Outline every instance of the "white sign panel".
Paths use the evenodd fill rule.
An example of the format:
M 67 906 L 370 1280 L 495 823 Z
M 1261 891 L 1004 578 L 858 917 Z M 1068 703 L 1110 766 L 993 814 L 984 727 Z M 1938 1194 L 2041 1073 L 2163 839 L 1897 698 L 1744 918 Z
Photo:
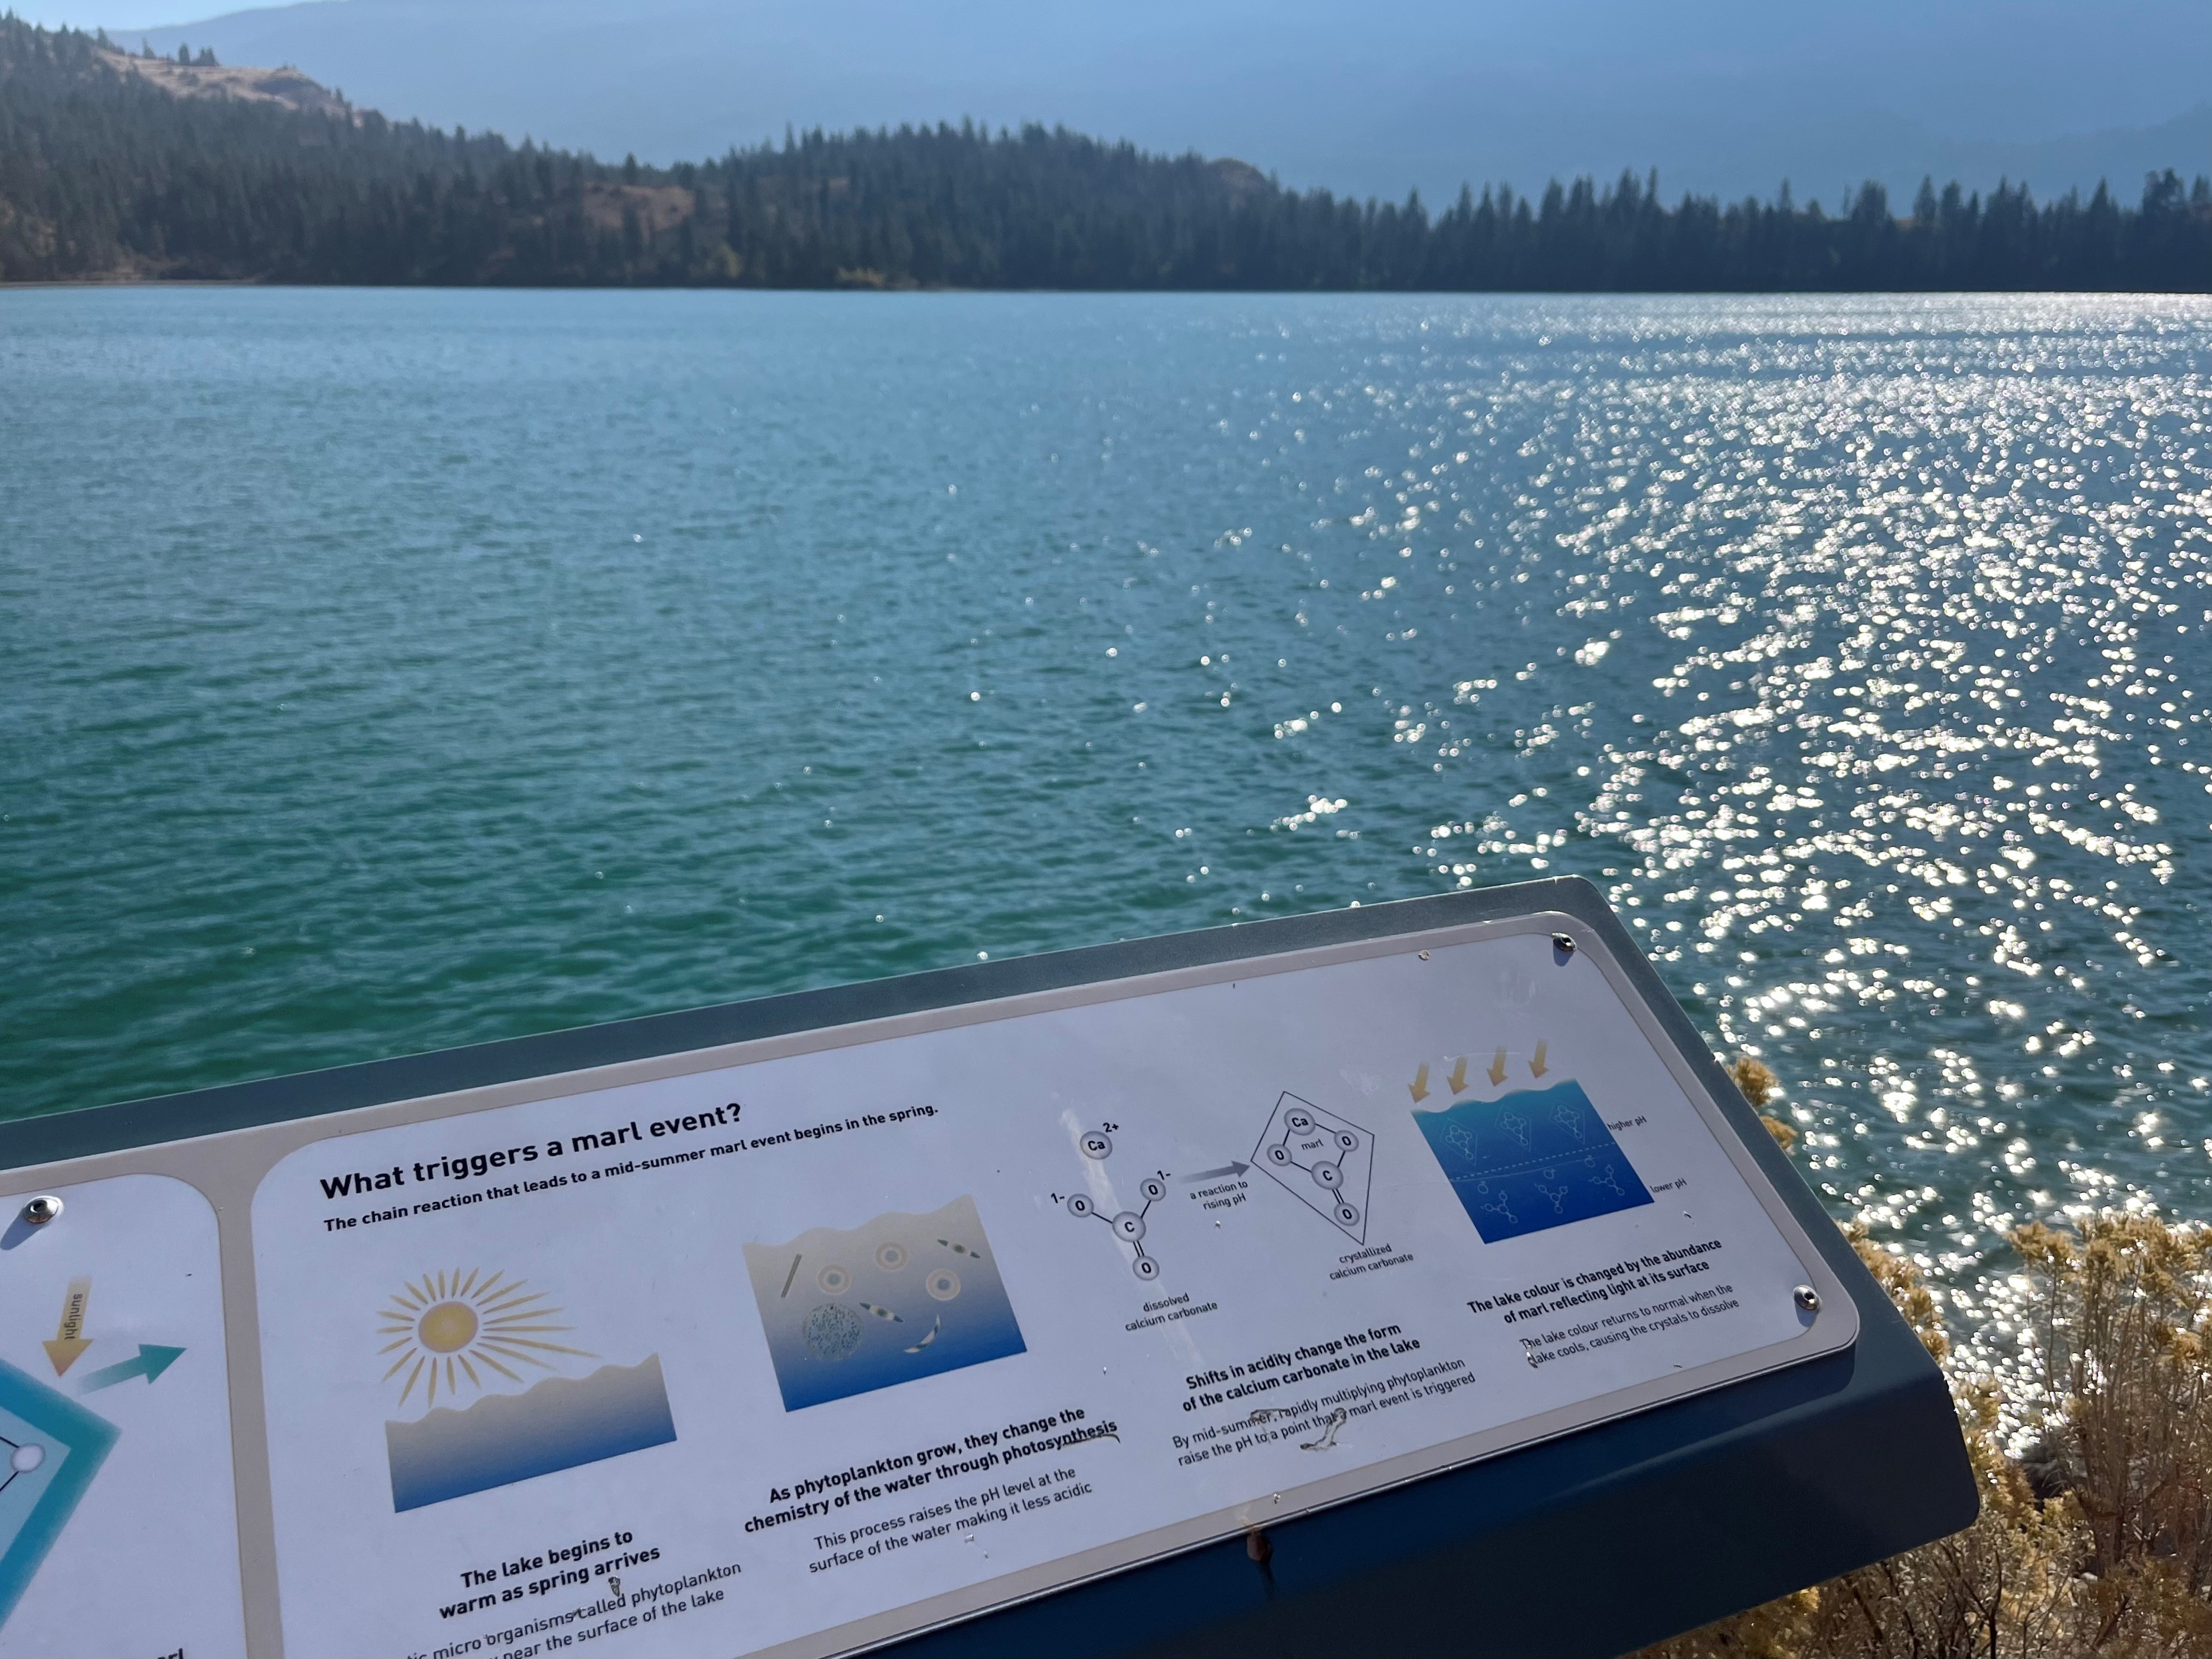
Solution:
M 41 1227 L 16 1217 L 0 1237 L 0 1655 L 241 1654 L 245 1647 L 216 1216 L 206 1200 L 185 1182 L 157 1176 L 133 1175 L 48 1189 L 63 1205 L 61 1218 Z
M 826 1652 L 865 1644 L 1850 1342 L 1854 1314 L 1744 1152 L 1601 960 L 1523 922 L 1085 988 L 497 1091 L 498 1101 L 389 1111 L 381 1127 L 298 1142 L 258 1179 L 250 1218 L 278 1601 L 289 1651 L 497 1656 Z M 1799 1285 L 1826 1291 L 1826 1314 L 1801 1306 Z

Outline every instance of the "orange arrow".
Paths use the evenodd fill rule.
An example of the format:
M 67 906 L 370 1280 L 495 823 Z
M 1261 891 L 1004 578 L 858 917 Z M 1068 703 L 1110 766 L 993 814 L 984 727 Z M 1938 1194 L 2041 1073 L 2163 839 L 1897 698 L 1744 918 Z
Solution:
M 1413 1100 L 1417 1103 L 1425 1098 L 1430 1091 L 1428 1087 L 1429 1068 L 1425 1061 L 1419 1066 L 1416 1077 L 1410 1087 L 1410 1091 Z
M 1548 1070 L 1547 1063 L 1547 1043 L 1540 1039 L 1536 1045 L 1530 1064 L 1532 1077 L 1540 1078 Z
M 1456 1059 L 1449 1080 L 1451 1090 L 1455 1095 L 1465 1091 L 1468 1085 L 1466 1077 L 1468 1061 L 1465 1056 Z
M 67 1291 L 56 1339 L 42 1343 L 58 1376 L 65 1374 L 93 1342 L 81 1335 L 88 1306 L 91 1282 L 88 1277 L 71 1279 Z
M 1507 1054 L 1504 1047 L 1500 1047 L 1497 1051 L 1487 1073 L 1493 1085 L 1502 1084 L 1506 1075 L 1507 1068 Z

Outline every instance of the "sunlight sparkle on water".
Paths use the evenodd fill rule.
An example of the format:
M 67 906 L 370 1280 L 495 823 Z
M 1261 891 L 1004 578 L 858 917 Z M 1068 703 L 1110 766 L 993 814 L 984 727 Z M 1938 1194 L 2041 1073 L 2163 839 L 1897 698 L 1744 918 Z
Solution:
M 24 293 L 0 313 L 0 514 L 15 775 L 0 811 L 13 953 L 0 972 L 7 1099 L 33 1111 L 962 961 L 1564 872 L 1600 883 L 1718 1048 L 1768 1060 L 1818 1189 L 1924 1263 L 2002 1339 L 2008 1224 L 2082 1204 L 2212 1214 L 2206 696 L 2212 694 L 2212 305 L 2163 298 L 1495 299 L 268 293 Z

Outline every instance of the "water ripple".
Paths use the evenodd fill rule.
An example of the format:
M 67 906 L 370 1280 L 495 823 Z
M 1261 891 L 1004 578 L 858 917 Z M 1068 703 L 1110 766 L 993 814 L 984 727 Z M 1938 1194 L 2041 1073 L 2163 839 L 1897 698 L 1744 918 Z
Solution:
M 1717 1047 L 1769 1060 L 1820 1190 L 1911 1248 L 1979 1318 L 2008 1224 L 2087 1203 L 2212 1212 L 2206 931 L 2212 309 L 2201 301 L 2081 298 L 1492 299 L 437 295 L 19 293 L 0 306 L 0 634 L 10 665 L 0 814 L 4 1097 L 25 1112 L 965 959 L 1571 871 L 1601 882 Z

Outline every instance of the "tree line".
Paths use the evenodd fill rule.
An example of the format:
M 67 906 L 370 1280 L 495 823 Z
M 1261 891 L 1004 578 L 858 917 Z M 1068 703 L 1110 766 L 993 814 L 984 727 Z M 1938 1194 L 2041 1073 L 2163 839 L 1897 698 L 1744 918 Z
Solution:
M 1501 186 L 1470 191 L 1436 214 L 1414 192 L 1401 204 L 1286 189 L 1243 162 L 1155 155 L 1042 125 L 994 131 L 971 123 L 834 134 L 816 131 L 666 169 L 382 118 L 174 92 L 124 70 L 106 40 L 0 17 L 0 281 L 137 277 L 370 284 L 838 287 L 1094 289 L 1562 291 L 2212 290 L 2212 181 L 2154 173 L 2132 204 L 2105 187 L 2038 204 L 2023 184 L 1983 193 L 1925 183 L 1905 212 L 1869 183 L 1829 211 L 1782 190 L 1772 201 L 1662 200 L 1656 176 L 1552 185 L 1537 198 Z

